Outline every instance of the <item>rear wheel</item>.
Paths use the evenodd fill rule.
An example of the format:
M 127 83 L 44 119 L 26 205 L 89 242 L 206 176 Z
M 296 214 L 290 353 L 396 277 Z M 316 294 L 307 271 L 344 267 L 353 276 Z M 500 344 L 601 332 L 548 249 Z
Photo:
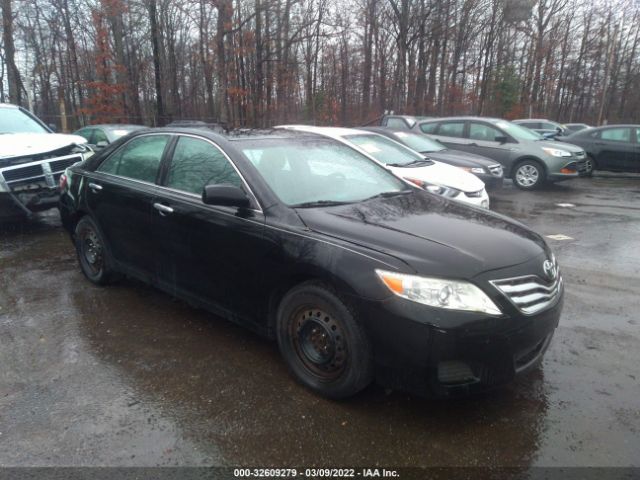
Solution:
M 540 163 L 534 160 L 525 160 L 518 163 L 514 169 L 513 180 L 514 184 L 519 188 L 525 190 L 532 190 L 539 187 L 545 181 L 545 173 L 544 169 Z
M 104 285 L 109 283 L 116 279 L 117 274 L 110 266 L 106 253 L 104 240 L 94 221 L 88 216 L 83 216 L 75 227 L 75 244 L 82 272 L 93 283 L 99 285 Z
M 331 288 L 319 282 L 309 282 L 293 288 L 285 295 L 280 304 L 277 315 L 277 335 L 280 351 L 291 371 L 298 381 L 321 395 L 331 398 L 344 398 L 355 394 L 371 383 L 373 376 L 373 359 L 368 338 L 356 320 L 354 312 L 341 300 Z

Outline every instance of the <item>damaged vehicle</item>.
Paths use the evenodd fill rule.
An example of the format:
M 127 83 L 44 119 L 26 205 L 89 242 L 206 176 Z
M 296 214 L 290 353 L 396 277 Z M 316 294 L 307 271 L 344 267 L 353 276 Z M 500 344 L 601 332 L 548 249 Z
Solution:
M 57 207 L 59 193 L 58 184 L 59 178 L 66 168 L 90 156 L 93 152 L 86 146 L 86 140 L 79 136 L 53 133 L 51 129 L 27 110 L 21 107 L 9 104 L 0 104 L 0 220 L 31 216 L 35 212 Z

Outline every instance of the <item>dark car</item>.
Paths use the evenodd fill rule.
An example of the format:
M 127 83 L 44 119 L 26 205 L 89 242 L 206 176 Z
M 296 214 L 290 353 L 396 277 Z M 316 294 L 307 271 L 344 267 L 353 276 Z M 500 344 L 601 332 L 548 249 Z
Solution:
M 521 119 L 517 120 L 513 120 L 512 122 L 532 130 L 546 138 L 555 138 L 564 136 L 570 133 L 565 125 L 546 119 Z
M 611 125 L 597 128 L 584 129 L 563 139 L 565 141 L 583 148 L 587 154 L 587 174 L 591 175 L 594 170 L 604 170 L 622 172 L 640 172 L 640 125 Z
M 484 182 L 487 188 L 500 188 L 503 183 L 503 168 L 499 163 L 482 156 L 460 151 L 452 150 L 420 133 L 397 129 L 381 127 L 361 127 L 360 129 L 374 132 L 395 140 L 433 160 L 455 166 L 475 175 Z
M 503 165 L 505 177 L 512 178 L 517 187 L 526 190 L 538 188 L 545 182 L 553 182 L 575 178 L 586 172 L 586 161 L 585 152 L 579 147 L 556 141 L 547 141 L 539 134 L 529 129 L 502 119 L 479 117 L 450 117 L 418 122 L 414 130 L 424 133 L 450 148 L 489 157 Z
M 73 133 L 83 137 L 87 140 L 87 144 L 94 150 L 100 150 L 122 137 L 136 131 L 149 128 L 141 125 L 119 124 L 102 124 L 98 125 L 93 125 L 84 127 Z
M 125 273 L 277 340 L 281 352 L 295 379 L 318 393 L 335 398 L 356 394 L 375 378 L 383 385 L 409 389 L 420 393 L 455 394 L 501 384 L 536 366 L 545 352 L 560 318 L 564 289 L 555 258 L 541 236 L 507 217 L 461 204 L 411 186 L 359 152 L 339 141 L 311 134 L 281 130 L 261 134 L 225 137 L 203 130 L 160 129 L 136 133 L 92 158 L 67 170 L 60 206 L 62 222 L 74 240 L 82 271 L 91 282 L 104 285 Z

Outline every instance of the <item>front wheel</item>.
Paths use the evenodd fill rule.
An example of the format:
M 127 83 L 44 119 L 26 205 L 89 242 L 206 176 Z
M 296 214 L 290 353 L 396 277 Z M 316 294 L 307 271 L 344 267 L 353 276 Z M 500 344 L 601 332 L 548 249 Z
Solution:
M 515 186 L 523 190 L 532 190 L 537 188 L 544 182 L 545 176 L 544 168 L 537 162 L 533 160 L 526 160 L 517 164 L 514 170 L 513 179 Z
M 104 285 L 109 283 L 116 279 L 117 275 L 115 271 L 110 267 L 106 253 L 105 244 L 104 240 L 98 228 L 93 220 L 89 216 L 85 216 L 80 219 L 75 229 L 75 244 L 81 269 L 84 275 L 93 283 L 99 285 Z
M 593 176 L 593 173 L 596 168 L 596 163 L 595 159 L 591 156 L 587 155 L 585 162 L 585 176 L 589 177 Z
M 295 287 L 285 295 L 280 304 L 277 315 L 277 338 L 281 353 L 292 373 L 298 381 L 321 395 L 331 398 L 342 398 L 354 395 L 370 384 L 373 378 L 373 358 L 368 338 L 356 320 L 356 315 L 336 294 L 331 288 L 319 282 L 309 282 Z

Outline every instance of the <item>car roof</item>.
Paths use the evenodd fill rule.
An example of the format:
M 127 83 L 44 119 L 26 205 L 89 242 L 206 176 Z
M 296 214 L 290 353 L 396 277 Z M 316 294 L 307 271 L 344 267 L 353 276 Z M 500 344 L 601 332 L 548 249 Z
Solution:
M 473 120 L 486 121 L 492 123 L 500 122 L 509 121 L 504 119 L 494 117 L 472 116 L 453 116 L 449 117 L 436 117 L 429 119 L 419 121 L 418 124 L 439 122 L 444 121 L 475 121 Z
M 280 125 L 273 128 L 306 132 L 309 133 L 313 133 L 333 138 L 341 138 L 348 135 L 363 134 L 371 135 L 373 132 L 365 130 L 361 130 L 353 128 L 335 127 L 312 126 L 306 125 Z
M 554 120 L 538 118 L 528 118 L 526 119 L 520 119 L 512 120 L 514 123 L 519 122 L 543 122 L 560 123 Z
M 13 104 L 5 103 L 0 103 L 0 108 L 6 108 L 17 109 L 20 107 L 18 106 Z

